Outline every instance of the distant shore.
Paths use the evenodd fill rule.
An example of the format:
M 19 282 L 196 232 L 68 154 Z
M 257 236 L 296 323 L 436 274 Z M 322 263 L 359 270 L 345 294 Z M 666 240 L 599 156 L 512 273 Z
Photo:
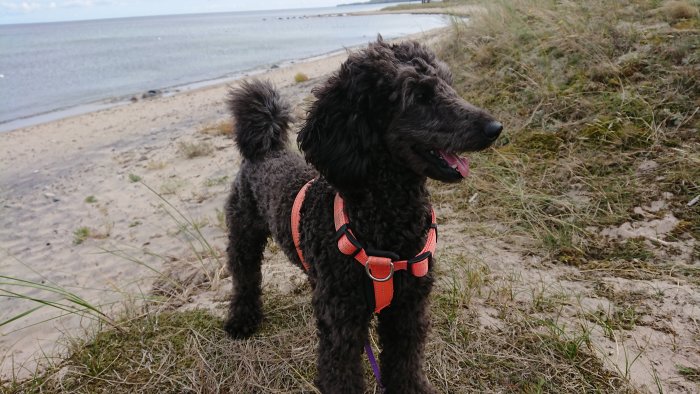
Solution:
M 152 100 L 157 97 L 167 97 L 188 92 L 229 84 L 239 80 L 254 76 L 264 77 L 265 73 L 279 69 L 286 69 L 296 65 L 301 65 L 318 62 L 344 54 L 344 49 L 300 59 L 285 61 L 269 66 L 269 65 L 241 72 L 231 76 L 207 80 L 196 81 L 191 83 L 152 90 L 148 90 L 127 96 L 112 97 L 86 104 L 74 106 L 16 119 L 0 124 L 0 133 L 6 133 L 71 117 L 78 116 L 131 104 L 143 100 Z
M 485 12 L 485 8 L 483 6 L 458 4 L 459 5 L 448 5 L 430 8 L 404 8 L 401 5 L 393 7 L 389 7 L 380 10 L 352 12 L 350 15 L 360 16 L 365 15 L 400 14 L 432 15 L 445 14 L 463 17 Z M 410 4 L 405 5 L 409 6 Z

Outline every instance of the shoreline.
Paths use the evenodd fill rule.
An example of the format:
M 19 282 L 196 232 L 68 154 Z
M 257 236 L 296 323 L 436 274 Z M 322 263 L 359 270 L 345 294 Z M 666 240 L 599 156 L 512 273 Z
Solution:
M 281 60 L 275 63 L 262 65 L 249 69 L 231 73 L 230 75 L 163 87 L 157 87 L 148 90 L 117 96 L 113 96 L 82 104 L 60 108 L 36 114 L 0 122 L 0 135 L 48 123 L 101 111 L 145 101 L 150 101 L 163 97 L 167 97 L 226 84 L 230 84 L 243 79 L 260 75 L 280 69 L 321 61 L 328 58 L 332 58 L 367 45 L 368 42 L 303 58 Z M 408 34 L 388 41 L 398 41 L 410 39 L 419 39 L 432 36 L 446 30 L 450 26 L 445 26 L 418 33 Z M 158 92 L 151 97 L 143 97 L 150 92 Z
M 154 100 L 160 97 L 169 97 L 180 94 L 219 85 L 229 84 L 242 79 L 259 75 L 278 69 L 289 67 L 296 64 L 302 64 L 314 62 L 338 55 L 347 51 L 343 49 L 299 59 L 284 60 L 268 65 L 263 65 L 242 71 L 234 72 L 229 75 L 163 87 L 157 87 L 148 90 L 122 95 L 108 97 L 90 102 L 56 109 L 32 115 L 17 118 L 0 123 L 0 134 L 14 131 L 51 122 L 131 104 L 142 101 Z M 350 50 L 358 48 L 364 45 L 357 45 L 346 49 Z M 144 97 L 150 92 L 157 92 L 151 97 Z
M 92 98 L 80 103 L 70 103 L 50 109 L 40 108 L 33 108 L 39 112 L 31 114 L 16 113 L 12 118 L 0 120 L 0 134 L 57 120 L 89 113 L 113 107 L 127 105 L 136 101 L 149 100 L 163 96 L 168 96 L 219 84 L 231 83 L 242 78 L 261 74 L 276 69 L 299 63 L 307 63 L 327 57 L 331 57 L 345 51 L 364 46 L 366 42 L 356 44 L 345 47 L 340 47 L 308 56 L 282 59 L 259 59 L 261 64 L 239 70 L 225 70 L 217 76 L 207 76 L 201 80 L 194 76 L 191 81 L 148 85 L 145 84 L 136 90 L 120 92 L 105 92 L 105 96 L 98 98 Z M 416 33 L 407 34 L 393 39 L 407 39 L 411 37 L 427 34 L 432 30 L 437 30 L 449 27 L 449 22 L 443 22 L 442 26 Z M 305 18 L 322 17 L 337 17 L 362 16 L 361 11 L 358 13 L 324 14 L 305 16 Z M 381 15 L 381 12 L 374 10 L 371 15 Z

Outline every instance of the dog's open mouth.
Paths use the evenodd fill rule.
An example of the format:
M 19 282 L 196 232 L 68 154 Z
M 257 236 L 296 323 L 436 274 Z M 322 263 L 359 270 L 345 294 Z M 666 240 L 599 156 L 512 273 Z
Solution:
M 469 160 L 456 154 L 442 150 L 430 150 L 428 151 L 419 151 L 422 157 L 444 176 L 451 180 L 460 180 L 467 177 L 469 174 Z

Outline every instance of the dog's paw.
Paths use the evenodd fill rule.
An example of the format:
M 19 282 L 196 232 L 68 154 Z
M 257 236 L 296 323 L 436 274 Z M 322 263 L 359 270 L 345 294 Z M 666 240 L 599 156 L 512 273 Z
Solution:
M 237 339 L 247 338 L 254 334 L 257 330 L 262 320 L 262 315 L 258 313 L 247 314 L 237 313 L 229 316 L 224 325 L 224 330 L 228 333 L 230 337 Z
M 438 394 L 438 391 L 425 379 L 420 380 L 420 381 L 407 384 L 408 380 L 403 381 L 399 382 L 401 384 L 388 384 L 385 389 L 384 393 L 387 394 L 397 393 L 406 394 Z
M 415 394 L 438 394 L 438 392 L 435 388 L 430 385 L 427 385 L 419 387 L 402 388 L 396 390 L 387 388 L 384 392 L 385 394 L 398 393 L 404 394 L 408 393 Z

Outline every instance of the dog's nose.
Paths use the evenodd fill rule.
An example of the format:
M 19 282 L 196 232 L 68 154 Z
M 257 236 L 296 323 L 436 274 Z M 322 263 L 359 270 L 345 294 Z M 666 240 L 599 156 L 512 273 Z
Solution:
M 491 138 L 492 139 L 496 139 L 500 134 L 503 129 L 503 125 L 499 122 L 495 121 L 491 121 L 485 126 L 484 131 L 487 137 Z

